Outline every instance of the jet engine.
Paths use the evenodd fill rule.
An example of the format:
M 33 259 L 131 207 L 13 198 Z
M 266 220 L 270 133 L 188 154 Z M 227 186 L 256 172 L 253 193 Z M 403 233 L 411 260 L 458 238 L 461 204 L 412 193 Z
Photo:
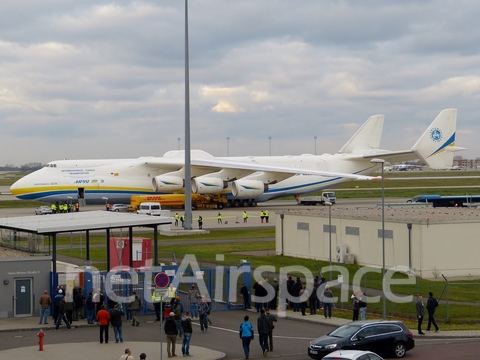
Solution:
M 204 194 L 211 194 L 220 192 L 228 187 L 228 183 L 220 178 L 210 177 L 205 177 L 203 176 L 192 179 L 192 189 L 193 193 Z
M 238 197 L 253 197 L 261 195 L 268 190 L 268 185 L 263 183 L 262 181 L 254 180 L 237 180 L 232 183 L 232 192 L 233 196 Z
M 184 178 L 177 176 L 159 175 L 152 179 L 153 190 L 156 192 L 161 192 L 163 191 L 168 192 L 179 191 L 184 188 Z

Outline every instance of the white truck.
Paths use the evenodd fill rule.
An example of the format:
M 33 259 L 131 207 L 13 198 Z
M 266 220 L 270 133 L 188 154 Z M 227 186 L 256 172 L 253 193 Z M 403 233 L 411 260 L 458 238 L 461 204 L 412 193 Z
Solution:
M 322 192 L 322 196 L 297 196 L 296 199 L 298 204 L 301 205 L 315 205 L 319 204 L 324 206 L 326 202 L 332 203 L 330 204 L 335 204 L 336 200 L 336 193 L 334 192 Z

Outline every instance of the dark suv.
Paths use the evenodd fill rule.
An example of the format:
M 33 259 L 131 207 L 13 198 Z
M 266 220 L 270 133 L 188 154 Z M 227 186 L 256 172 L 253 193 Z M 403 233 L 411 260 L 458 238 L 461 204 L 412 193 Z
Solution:
M 369 350 L 384 355 L 392 355 L 398 358 L 404 357 L 406 352 L 414 347 L 413 335 L 405 325 L 399 321 L 358 321 L 349 323 L 342 326 L 325 335 L 310 342 L 308 349 L 308 355 L 314 359 L 320 359 L 329 353 L 340 349 L 363 350 Z

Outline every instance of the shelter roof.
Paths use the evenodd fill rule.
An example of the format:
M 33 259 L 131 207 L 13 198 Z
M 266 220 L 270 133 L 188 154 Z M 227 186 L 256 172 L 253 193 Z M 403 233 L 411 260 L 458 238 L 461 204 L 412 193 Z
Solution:
M 39 234 L 48 234 L 92 230 L 134 227 L 152 227 L 158 225 L 172 224 L 172 218 L 159 216 L 151 216 L 128 213 L 122 213 L 106 211 L 86 211 L 84 212 L 75 212 L 69 213 L 48 215 L 0 218 L 0 228 L 10 229 Z

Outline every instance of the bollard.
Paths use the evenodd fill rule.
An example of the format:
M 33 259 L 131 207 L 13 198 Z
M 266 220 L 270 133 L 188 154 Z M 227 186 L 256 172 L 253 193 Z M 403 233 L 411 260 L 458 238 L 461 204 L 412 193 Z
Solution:
M 39 329 L 41 330 L 37 333 L 37 337 L 39 338 L 39 351 L 43 351 L 43 339 L 45 335 L 44 331 L 42 330 L 44 329 Z

